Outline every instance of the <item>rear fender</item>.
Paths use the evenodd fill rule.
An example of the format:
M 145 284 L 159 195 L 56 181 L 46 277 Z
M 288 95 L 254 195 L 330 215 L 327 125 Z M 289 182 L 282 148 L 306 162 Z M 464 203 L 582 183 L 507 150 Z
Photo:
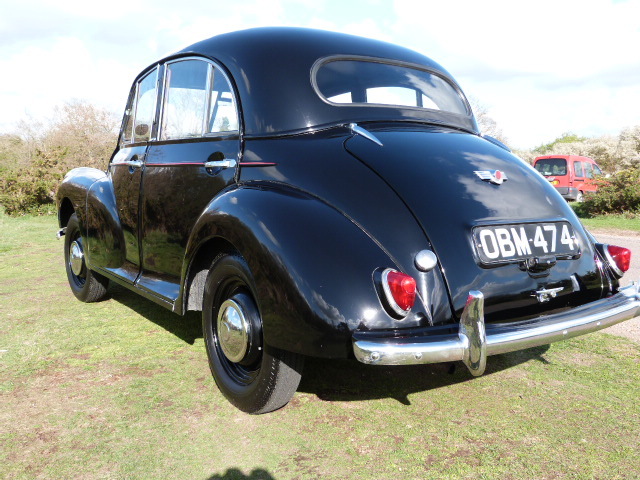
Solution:
M 278 185 L 241 186 L 217 197 L 199 219 L 187 247 L 187 264 L 191 264 L 201 246 L 215 239 L 222 239 L 246 259 L 254 278 L 253 292 L 263 319 L 265 342 L 275 347 L 308 355 L 324 357 L 346 357 L 352 352 L 351 335 L 355 329 L 414 327 L 425 324 L 424 308 L 418 299 L 413 313 L 400 322 L 391 318 L 382 307 L 374 287 L 373 274 L 376 268 L 397 268 L 387 254 L 356 225 L 340 212 L 318 199 L 300 191 Z M 182 278 L 190 278 L 186 266 Z

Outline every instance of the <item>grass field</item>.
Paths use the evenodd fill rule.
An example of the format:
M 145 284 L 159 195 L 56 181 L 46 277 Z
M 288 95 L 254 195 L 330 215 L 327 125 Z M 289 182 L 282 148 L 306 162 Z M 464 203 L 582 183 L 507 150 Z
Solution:
M 0 425 L 0 478 L 39 479 L 312 479 L 638 479 L 640 466 L 640 343 L 600 333 L 541 348 L 489 358 L 487 375 L 473 380 L 461 364 L 451 373 L 447 365 L 387 368 L 361 365 L 356 362 L 308 360 L 299 390 L 288 407 L 266 416 L 248 416 L 232 408 L 217 391 L 208 369 L 198 314 L 179 317 L 119 287 L 112 287 L 110 300 L 95 304 L 78 303 L 67 288 L 62 259 L 62 242 L 55 239 L 54 217 L 9 218 L 0 214 Z
M 628 232 L 640 232 L 640 215 L 626 215 L 622 214 L 600 215 L 590 218 L 585 215 L 580 203 L 572 202 L 571 206 L 579 217 L 582 223 L 589 229 L 622 230 Z

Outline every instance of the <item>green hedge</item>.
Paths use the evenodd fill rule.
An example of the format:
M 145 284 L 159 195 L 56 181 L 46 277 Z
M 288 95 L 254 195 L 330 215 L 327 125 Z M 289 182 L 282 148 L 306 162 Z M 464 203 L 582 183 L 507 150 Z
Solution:
M 599 187 L 597 192 L 586 195 L 585 200 L 579 207 L 580 213 L 589 216 L 608 214 L 626 214 L 640 215 L 640 167 L 623 170 L 608 178 L 604 178 L 597 181 Z

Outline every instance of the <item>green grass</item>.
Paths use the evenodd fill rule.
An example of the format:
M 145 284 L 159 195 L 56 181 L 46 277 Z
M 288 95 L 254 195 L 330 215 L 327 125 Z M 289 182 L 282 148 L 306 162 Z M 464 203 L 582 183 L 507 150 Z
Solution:
M 640 473 L 640 343 L 600 333 L 536 349 L 489 358 L 487 375 L 473 380 L 461 365 L 451 374 L 446 365 L 395 368 L 365 366 L 353 361 L 307 360 L 301 386 L 289 406 L 266 416 L 248 416 L 232 408 L 218 392 L 209 372 L 197 313 L 181 318 L 119 287 L 110 287 L 111 299 L 94 305 L 77 302 L 67 287 L 62 258 L 62 242 L 55 239 L 54 217 L 0 217 L 0 452 L 0 478 L 93 479 L 306 479 L 310 478 L 401 479 L 633 479 Z
M 624 215 L 604 215 L 591 218 L 580 218 L 581 222 L 588 228 L 598 229 L 617 230 L 640 232 L 640 216 L 636 216 L 635 218 L 630 218 Z
M 589 229 L 596 229 L 619 230 L 640 232 L 640 215 L 634 214 L 622 214 L 600 215 L 590 218 L 581 212 L 580 203 L 572 202 L 571 206 L 579 217 L 582 223 Z

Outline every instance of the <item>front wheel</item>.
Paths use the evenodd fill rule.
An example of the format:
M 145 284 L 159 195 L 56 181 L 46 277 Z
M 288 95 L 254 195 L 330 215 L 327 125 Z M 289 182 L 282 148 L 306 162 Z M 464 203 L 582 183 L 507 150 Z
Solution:
M 271 348 L 263 343 L 261 315 L 255 302 L 253 280 L 249 269 L 243 258 L 234 254 L 221 254 L 215 260 L 206 279 L 203 306 L 203 334 L 211 371 L 218 387 L 225 397 L 240 410 L 252 414 L 266 413 L 280 408 L 287 404 L 293 396 L 300 382 L 303 357 L 293 353 Z
M 68 281 L 73 294 L 80 300 L 89 303 L 101 300 L 107 295 L 108 280 L 107 278 L 90 270 L 86 265 L 84 241 L 80 233 L 79 223 L 76 214 L 73 214 L 68 221 L 65 234 L 65 243 L 64 247 L 65 257 L 65 264 Z

